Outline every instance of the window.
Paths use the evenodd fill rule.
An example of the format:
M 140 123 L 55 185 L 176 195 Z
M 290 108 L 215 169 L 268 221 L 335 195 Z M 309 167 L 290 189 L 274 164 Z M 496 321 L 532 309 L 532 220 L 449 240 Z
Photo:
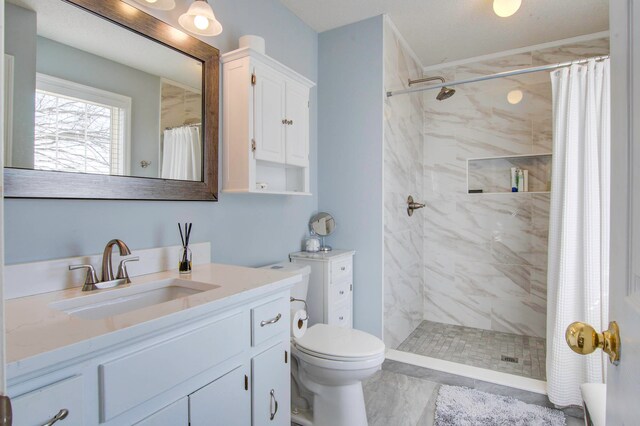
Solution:
M 129 127 L 131 104 L 131 98 L 38 73 L 36 85 L 35 116 L 34 169 L 44 170 L 119 175 L 129 174 Z

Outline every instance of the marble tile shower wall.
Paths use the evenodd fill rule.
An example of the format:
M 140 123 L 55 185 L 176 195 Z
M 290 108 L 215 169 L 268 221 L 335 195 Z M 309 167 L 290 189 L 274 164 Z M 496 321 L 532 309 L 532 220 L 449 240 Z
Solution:
M 550 198 L 548 193 L 467 194 L 467 164 L 469 158 L 552 152 L 552 119 L 551 86 L 548 71 L 532 74 L 458 86 L 456 94 L 448 100 L 436 101 L 434 92 L 424 92 L 424 196 L 427 206 L 424 212 L 424 319 L 439 322 L 539 337 L 546 336 L 546 288 L 548 219 Z M 608 38 L 595 40 L 530 52 L 429 72 L 428 75 L 442 75 L 450 81 L 514 69 L 609 54 Z M 512 105 L 507 102 L 507 93 L 518 88 L 524 95 L 520 103 Z
M 423 153 L 423 98 L 419 94 L 387 98 L 384 109 L 384 265 L 384 340 L 388 347 L 397 347 L 423 320 L 423 271 L 422 248 L 423 222 L 417 214 L 410 219 L 406 212 L 406 198 L 411 194 L 418 200 L 422 199 L 423 171 L 422 163 Z M 391 26 L 385 21 L 384 36 L 385 88 L 406 88 L 408 79 L 421 76 L 421 67 L 406 50 Z

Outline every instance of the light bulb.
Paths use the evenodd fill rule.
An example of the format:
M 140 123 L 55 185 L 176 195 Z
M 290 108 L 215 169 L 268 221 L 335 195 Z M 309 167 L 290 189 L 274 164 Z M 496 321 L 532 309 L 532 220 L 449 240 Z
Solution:
M 152 4 L 157 2 L 157 0 L 145 0 L 146 2 Z
M 493 0 L 493 9 L 497 16 L 502 17 L 507 17 L 511 16 L 516 13 L 519 9 L 521 5 L 521 0 Z
M 521 102 L 523 98 L 523 92 L 520 90 L 513 90 L 508 93 L 507 98 L 508 102 L 513 105 L 517 104 Z
M 206 30 L 209 26 L 209 21 L 206 17 L 199 15 L 198 15 L 194 17 L 194 23 L 195 27 L 201 30 Z

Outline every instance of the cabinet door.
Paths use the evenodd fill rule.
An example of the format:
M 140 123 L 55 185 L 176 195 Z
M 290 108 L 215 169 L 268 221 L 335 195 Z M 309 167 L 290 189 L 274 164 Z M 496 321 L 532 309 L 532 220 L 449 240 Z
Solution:
M 254 68 L 256 79 L 254 90 L 254 122 L 255 129 L 254 138 L 256 144 L 255 159 L 281 163 L 285 163 L 285 125 L 283 121 L 285 117 L 285 81 L 283 75 L 257 63 Z
M 250 424 L 251 414 L 251 400 L 248 388 L 248 380 L 245 376 L 246 368 L 238 367 L 208 385 L 189 395 L 189 425 L 194 426 L 245 426 Z
M 162 426 L 166 425 L 179 426 L 187 426 L 189 423 L 188 398 L 185 397 L 161 409 L 150 416 L 135 424 L 135 426 Z
M 286 126 L 286 164 L 307 167 L 309 163 L 309 90 L 303 86 L 289 81 L 286 86 L 286 116 L 289 122 Z
M 290 426 L 290 386 L 289 341 L 284 341 L 263 352 L 252 359 L 252 377 L 253 381 L 252 388 L 253 426 L 264 426 L 269 425 Z

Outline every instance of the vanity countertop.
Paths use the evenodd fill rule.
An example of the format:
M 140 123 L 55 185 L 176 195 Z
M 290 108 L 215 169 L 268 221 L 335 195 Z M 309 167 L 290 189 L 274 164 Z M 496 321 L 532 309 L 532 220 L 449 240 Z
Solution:
M 81 287 L 7 300 L 5 306 L 6 352 L 9 376 L 38 368 L 42 361 L 37 356 L 46 353 L 49 362 L 56 359 L 64 360 L 79 353 L 88 353 L 141 335 L 163 327 L 169 327 L 177 322 L 191 319 L 240 303 L 248 298 L 253 298 L 289 288 L 299 280 L 300 275 L 267 269 L 259 269 L 219 264 L 195 265 L 191 274 L 184 276 L 175 271 L 160 272 L 132 278 L 130 286 L 172 278 L 195 281 L 216 286 L 210 290 L 113 316 L 95 320 L 83 319 L 49 307 L 52 302 L 90 295 L 96 292 L 82 292 Z M 119 291 L 119 287 L 99 291 Z M 113 336 L 117 330 L 117 339 Z

